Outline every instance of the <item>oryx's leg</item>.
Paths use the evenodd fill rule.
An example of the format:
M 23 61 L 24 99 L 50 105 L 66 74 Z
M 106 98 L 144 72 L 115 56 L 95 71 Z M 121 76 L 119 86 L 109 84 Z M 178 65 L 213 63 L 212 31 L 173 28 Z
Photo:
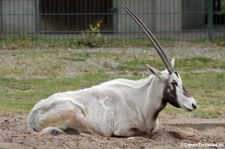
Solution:
M 114 131 L 113 136 L 118 137 L 127 137 L 138 136 L 142 136 L 150 138 L 152 138 L 154 134 L 158 128 L 158 119 L 157 119 L 154 125 L 154 127 L 150 128 L 147 130 L 146 131 L 144 130 L 139 129 L 135 127 L 133 127 L 129 125 L 123 125 L 118 128 Z
M 85 117 L 82 112 L 74 112 L 74 115 L 73 113 L 72 119 L 69 124 L 69 128 L 71 128 L 79 132 L 80 133 L 96 134 L 99 134 L 96 131 L 90 124 Z
M 43 134 L 50 133 L 48 134 L 54 135 L 65 134 L 62 130 L 57 127 L 48 127 L 44 129 L 39 133 L 40 135 Z
M 115 131 L 114 130 L 113 136 L 118 137 L 125 137 L 140 136 L 146 136 L 146 137 L 151 134 L 148 134 L 148 132 L 140 130 L 141 129 L 136 128 L 132 128 L 126 129 L 127 128 L 123 129 L 119 129 Z
M 40 122 L 44 129 L 43 128 L 42 133 L 49 133 L 55 135 L 60 134 L 65 132 L 62 132 L 68 130 L 66 129 L 71 129 L 75 130 L 76 133 L 83 133 L 81 132 L 92 134 L 97 134 L 93 127 L 92 127 L 86 119 L 83 112 L 78 108 L 75 108 L 73 109 L 61 111 L 57 113 L 58 116 L 51 115 L 51 116 L 44 119 Z

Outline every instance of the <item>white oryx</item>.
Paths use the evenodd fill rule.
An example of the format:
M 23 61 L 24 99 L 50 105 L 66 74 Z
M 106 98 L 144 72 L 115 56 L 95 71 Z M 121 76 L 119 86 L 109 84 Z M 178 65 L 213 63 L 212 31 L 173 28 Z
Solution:
M 146 135 L 154 133 L 157 129 L 158 125 L 158 120 L 157 120 L 159 112 L 164 109 L 167 103 L 169 103 L 176 107 L 180 107 L 191 112 L 196 109 L 196 102 L 187 91 L 182 84 L 181 77 L 174 69 L 174 59 L 171 63 L 164 53 L 159 43 L 151 32 L 135 14 L 125 6 L 121 5 L 126 11 L 138 24 L 143 30 L 153 44 L 168 70 L 160 71 L 148 65 L 147 66 L 153 74 L 146 78 L 139 80 L 117 79 L 109 81 L 93 87 L 75 91 L 70 91 L 61 93 L 57 93 L 37 103 L 30 112 L 28 119 L 27 126 L 28 131 L 46 133 L 46 132 L 56 134 L 65 132 L 69 129 L 72 129 L 79 133 L 85 133 L 96 134 L 104 136 L 108 136 L 127 137 L 141 135 Z

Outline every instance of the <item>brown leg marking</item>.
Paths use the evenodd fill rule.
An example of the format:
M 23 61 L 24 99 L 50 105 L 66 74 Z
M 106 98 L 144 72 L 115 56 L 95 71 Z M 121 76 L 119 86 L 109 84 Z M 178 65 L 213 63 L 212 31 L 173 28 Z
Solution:
M 86 119 L 82 112 L 81 112 L 77 110 L 76 110 L 74 111 L 73 112 L 72 117 L 70 122 L 68 123 L 68 127 L 74 129 L 80 133 L 84 133 L 96 135 L 104 135 L 100 133 L 95 130 L 89 123 Z

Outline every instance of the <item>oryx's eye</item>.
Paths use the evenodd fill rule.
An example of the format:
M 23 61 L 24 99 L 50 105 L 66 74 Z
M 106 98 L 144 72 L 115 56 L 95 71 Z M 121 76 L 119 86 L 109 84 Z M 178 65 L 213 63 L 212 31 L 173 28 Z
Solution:
M 172 85 L 178 86 L 177 82 L 175 81 L 171 82 Z

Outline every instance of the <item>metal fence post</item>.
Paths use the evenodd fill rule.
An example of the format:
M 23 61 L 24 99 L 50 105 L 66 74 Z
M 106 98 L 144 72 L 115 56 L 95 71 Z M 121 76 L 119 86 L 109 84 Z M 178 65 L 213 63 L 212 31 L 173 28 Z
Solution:
M 208 12 L 207 16 L 208 20 L 207 18 L 207 24 L 208 28 L 207 26 L 208 30 L 208 38 L 211 42 L 213 39 L 213 0 L 208 0 L 208 10 L 207 14 Z
M 39 16 L 40 18 L 39 9 L 39 4 L 40 4 L 39 0 L 35 0 L 35 34 L 37 34 L 39 30 Z

